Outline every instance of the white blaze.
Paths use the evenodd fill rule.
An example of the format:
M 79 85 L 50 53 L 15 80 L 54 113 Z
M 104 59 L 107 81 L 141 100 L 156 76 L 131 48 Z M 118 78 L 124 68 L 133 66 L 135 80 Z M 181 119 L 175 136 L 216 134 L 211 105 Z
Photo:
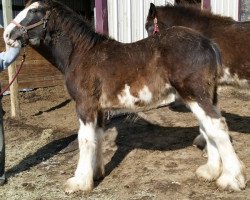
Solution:
M 32 4 L 20 12 L 14 19 L 17 23 L 19 23 L 23 20 L 24 20 L 27 15 L 27 12 L 31 9 L 38 8 L 40 4 L 39 2 L 36 2 Z M 10 45 L 13 46 L 17 45 L 14 40 L 9 39 L 9 35 L 11 31 L 15 28 L 16 25 L 12 23 L 10 23 L 5 29 L 5 30 L 3 34 L 3 36 L 5 43 Z

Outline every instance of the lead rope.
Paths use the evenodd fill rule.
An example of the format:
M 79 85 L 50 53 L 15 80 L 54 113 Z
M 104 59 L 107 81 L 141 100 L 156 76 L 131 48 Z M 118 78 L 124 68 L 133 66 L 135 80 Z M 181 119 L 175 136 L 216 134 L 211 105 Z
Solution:
M 13 83 L 17 77 L 20 72 L 24 62 L 25 62 L 26 54 L 25 55 L 25 51 L 24 49 L 24 54 L 22 56 L 22 60 L 20 65 L 15 74 L 13 78 L 9 83 L 4 89 L 5 90 L 1 91 L 0 95 L 1 97 L 4 93 L 5 92 L 6 92 Z

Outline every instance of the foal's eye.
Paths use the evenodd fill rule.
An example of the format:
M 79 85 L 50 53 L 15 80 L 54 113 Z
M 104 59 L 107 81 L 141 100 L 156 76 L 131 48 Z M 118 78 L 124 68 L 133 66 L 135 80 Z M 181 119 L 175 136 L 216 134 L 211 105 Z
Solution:
M 37 11 L 37 9 L 32 9 L 28 11 L 31 13 L 36 13 Z

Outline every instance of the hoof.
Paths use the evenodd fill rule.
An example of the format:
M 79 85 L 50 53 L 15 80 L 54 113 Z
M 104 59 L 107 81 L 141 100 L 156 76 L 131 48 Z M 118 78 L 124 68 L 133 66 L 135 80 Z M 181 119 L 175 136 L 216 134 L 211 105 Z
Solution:
M 98 168 L 94 176 L 94 180 L 99 181 L 97 180 L 102 180 L 103 179 L 105 175 L 105 170 L 103 165 L 101 168 L 100 166 L 99 170 Z
M 240 191 L 246 187 L 246 179 L 245 175 L 241 173 L 236 176 L 233 176 L 229 173 L 223 173 L 219 178 L 216 183 L 217 183 L 218 187 L 223 190 L 238 191 Z
M 202 151 L 202 157 L 207 158 L 208 158 L 207 148 L 204 148 Z
M 93 181 L 91 183 L 87 183 L 87 182 L 81 179 L 76 177 L 71 177 L 73 178 L 68 179 L 66 183 L 65 192 L 66 194 L 70 194 L 78 191 L 82 191 L 87 193 L 91 191 L 92 191 L 94 186 Z
M 4 185 L 6 183 L 6 179 L 4 178 L 0 178 L 0 186 Z
M 219 169 L 217 169 L 206 164 L 201 166 L 196 170 L 196 175 L 200 178 L 205 180 L 206 181 L 212 181 L 218 178 L 221 172 L 221 170 Z
M 193 146 L 195 146 L 202 150 L 205 149 L 206 149 L 206 141 L 204 137 L 200 134 L 201 135 L 199 135 L 195 138 L 193 142 Z

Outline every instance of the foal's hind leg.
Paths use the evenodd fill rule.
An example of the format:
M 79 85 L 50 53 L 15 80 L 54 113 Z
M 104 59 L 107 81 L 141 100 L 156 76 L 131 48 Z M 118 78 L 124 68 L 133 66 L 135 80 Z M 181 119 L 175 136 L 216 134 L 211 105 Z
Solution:
M 197 136 L 193 142 L 193 146 L 194 145 L 203 150 L 203 153 L 204 151 L 206 156 L 207 151 L 207 147 L 206 145 L 208 144 L 206 144 L 208 140 L 208 138 L 206 138 L 206 135 L 201 133 L 201 134 Z M 215 90 L 213 94 L 213 105 L 215 109 L 217 106 L 218 100 L 217 87 L 213 90 Z M 217 110 L 217 114 L 220 115 L 220 112 L 216 109 Z M 204 127 L 203 130 L 204 132 Z
M 101 150 L 102 150 L 101 143 L 102 145 L 102 135 L 103 131 L 102 127 L 98 127 L 98 122 L 96 117 L 91 121 L 84 123 L 80 116 L 80 128 L 78 133 L 78 137 L 80 154 L 78 163 L 77 168 L 74 177 L 67 180 L 66 187 L 65 189 L 66 193 L 71 193 L 80 190 L 87 192 L 91 191 L 94 187 L 94 183 L 93 178 L 96 177 L 98 178 L 104 176 L 104 169 Z
M 196 171 L 197 176 L 202 178 L 208 181 L 210 181 L 214 180 L 218 178 L 221 172 L 221 161 L 219 153 L 216 145 L 212 140 L 208 138 L 202 125 L 200 125 L 200 135 L 202 136 L 206 143 L 206 148 L 208 160 L 206 164 L 199 167 Z
M 246 179 L 244 171 L 244 166 L 237 156 L 233 148 L 229 137 L 227 125 L 224 119 L 217 110 L 217 108 L 211 104 L 209 100 L 204 100 L 198 104 L 197 102 L 188 103 L 193 113 L 195 114 L 204 130 L 202 134 L 206 135 L 207 141 L 209 145 L 207 146 L 208 154 L 208 160 L 207 167 L 200 167 L 197 171 L 198 175 L 206 178 L 205 174 L 209 174 L 210 178 L 216 178 L 220 171 L 213 166 L 214 170 L 217 170 L 217 173 L 211 172 L 210 168 L 213 160 L 214 160 L 217 167 L 218 163 L 218 156 L 216 152 L 218 151 L 220 157 L 222 162 L 222 172 L 220 176 L 217 181 L 218 186 L 223 189 L 230 189 L 238 191 L 245 188 L 246 183 Z

